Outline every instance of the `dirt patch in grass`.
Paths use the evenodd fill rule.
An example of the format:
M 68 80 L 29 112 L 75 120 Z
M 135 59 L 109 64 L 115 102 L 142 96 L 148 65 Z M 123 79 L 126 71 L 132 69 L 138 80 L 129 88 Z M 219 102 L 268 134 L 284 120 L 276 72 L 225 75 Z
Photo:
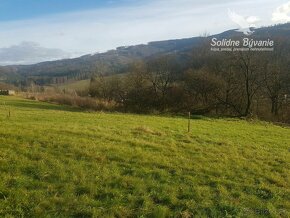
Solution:
M 159 136 L 163 136 L 164 135 L 163 133 L 152 129 L 146 126 L 141 126 L 137 127 L 133 129 L 133 133 L 138 134 L 147 134 Z

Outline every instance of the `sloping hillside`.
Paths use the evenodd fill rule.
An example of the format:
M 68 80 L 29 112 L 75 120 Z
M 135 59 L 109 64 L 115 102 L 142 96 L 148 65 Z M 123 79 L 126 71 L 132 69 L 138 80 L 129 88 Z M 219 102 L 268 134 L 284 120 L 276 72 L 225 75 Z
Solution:
M 11 97 L 0 97 L 0 216 L 5 217 L 125 217 L 165 217 L 169 216 L 186 217 L 194 216 L 199 217 L 289 217 L 290 176 L 289 161 L 290 129 L 261 122 L 249 122 L 231 119 L 216 119 L 200 118 L 192 119 L 192 132 L 187 134 L 187 120 L 182 118 L 106 113 L 87 113 L 68 107 L 54 105 Z M 9 110 L 11 116 L 7 117 Z

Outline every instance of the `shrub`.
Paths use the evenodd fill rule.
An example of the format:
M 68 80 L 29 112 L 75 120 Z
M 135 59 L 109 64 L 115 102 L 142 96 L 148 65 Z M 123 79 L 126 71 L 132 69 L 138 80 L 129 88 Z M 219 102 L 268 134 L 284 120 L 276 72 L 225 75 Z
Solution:
M 119 106 L 116 102 L 112 101 L 106 101 L 92 98 L 88 97 L 82 97 L 74 95 L 65 94 L 51 93 L 26 93 L 24 97 L 28 99 L 59 104 L 63 105 L 67 105 L 81 108 L 89 110 L 98 111 L 102 110 L 107 111 L 113 111 L 118 110 Z

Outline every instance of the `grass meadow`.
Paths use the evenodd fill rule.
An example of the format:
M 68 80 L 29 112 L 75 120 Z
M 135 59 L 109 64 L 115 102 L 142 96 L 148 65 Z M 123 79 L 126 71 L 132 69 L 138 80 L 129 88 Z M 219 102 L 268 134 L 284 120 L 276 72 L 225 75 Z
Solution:
M 236 119 L 213 119 L 200 117 L 192 120 L 191 133 L 187 132 L 187 118 L 111 113 L 91 113 L 74 108 L 11 97 L 2 97 L 0 99 L 0 217 L 159 217 L 289 217 L 290 203 L 290 129 L 263 122 L 255 121 L 250 122 Z

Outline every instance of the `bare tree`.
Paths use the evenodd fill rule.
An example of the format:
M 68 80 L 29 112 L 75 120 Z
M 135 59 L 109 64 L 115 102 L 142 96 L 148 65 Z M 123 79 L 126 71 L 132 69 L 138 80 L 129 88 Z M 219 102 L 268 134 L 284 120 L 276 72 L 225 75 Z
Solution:
M 154 91 L 156 100 L 161 103 L 161 108 L 164 109 L 165 107 L 166 100 L 167 94 L 170 88 L 170 87 L 174 80 L 174 73 L 173 58 L 168 56 L 163 56 L 148 62 L 147 65 L 147 76 L 146 76 L 148 80 L 151 84 Z
M 243 93 L 243 99 L 245 107 L 244 108 L 242 115 L 247 117 L 250 113 L 251 108 L 254 96 L 261 87 L 262 85 L 261 72 L 261 68 L 258 63 L 258 61 L 254 53 L 250 52 L 240 52 L 236 57 L 236 66 L 237 76 L 241 83 L 241 88 L 240 92 Z

